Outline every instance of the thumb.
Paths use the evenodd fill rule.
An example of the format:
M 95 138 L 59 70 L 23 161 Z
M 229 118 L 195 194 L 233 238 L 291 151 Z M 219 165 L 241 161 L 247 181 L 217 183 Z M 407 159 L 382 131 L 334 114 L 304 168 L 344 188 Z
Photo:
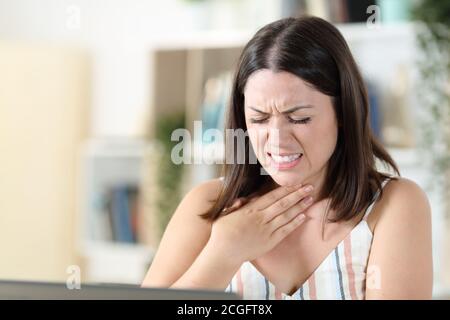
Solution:
M 247 202 L 247 199 L 243 197 L 239 197 L 241 198 L 237 198 L 233 203 L 231 207 L 233 208 L 237 208 L 243 205 Z

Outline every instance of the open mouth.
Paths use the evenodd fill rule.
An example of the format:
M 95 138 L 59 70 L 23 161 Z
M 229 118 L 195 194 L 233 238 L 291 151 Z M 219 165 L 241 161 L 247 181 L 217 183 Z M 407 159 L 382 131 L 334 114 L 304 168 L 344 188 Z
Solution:
M 287 164 L 292 163 L 299 159 L 303 156 L 303 153 L 296 153 L 282 156 L 273 154 L 269 152 L 267 153 L 271 160 L 277 164 Z
M 293 168 L 296 166 L 300 163 L 303 156 L 303 153 L 297 153 L 281 155 L 276 155 L 269 152 L 267 154 L 269 158 L 269 166 L 276 170 L 285 170 Z

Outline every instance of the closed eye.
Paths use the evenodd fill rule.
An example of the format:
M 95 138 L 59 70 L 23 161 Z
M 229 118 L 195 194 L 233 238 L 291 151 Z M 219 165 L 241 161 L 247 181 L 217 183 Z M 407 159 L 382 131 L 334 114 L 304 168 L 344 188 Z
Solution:
M 268 118 L 264 118 L 262 119 L 250 119 L 250 122 L 253 123 L 263 123 L 268 120 Z
M 301 119 L 293 119 L 289 117 L 288 116 L 288 121 L 295 124 L 308 124 L 311 120 L 311 118 L 309 117 Z M 255 119 L 250 119 L 250 122 L 253 123 L 262 123 L 266 122 L 269 118 L 265 117 L 267 118 Z
M 311 120 L 311 118 L 309 117 L 307 118 L 295 120 L 297 119 L 294 119 L 288 118 L 291 123 L 298 124 L 306 124 L 310 122 Z

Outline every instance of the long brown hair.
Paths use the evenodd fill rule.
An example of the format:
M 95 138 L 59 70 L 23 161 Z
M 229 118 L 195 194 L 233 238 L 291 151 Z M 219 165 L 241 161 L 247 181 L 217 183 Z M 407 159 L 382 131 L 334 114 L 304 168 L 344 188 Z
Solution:
M 322 93 L 332 97 L 334 110 L 337 118 L 338 128 L 337 145 L 328 163 L 324 184 L 318 199 L 330 198 L 329 207 L 336 211 L 336 217 L 330 221 L 349 220 L 363 212 L 371 202 L 378 189 L 382 195 L 381 181 L 391 176 L 376 171 L 376 157 L 386 166 L 390 166 L 400 177 L 400 173 L 394 161 L 372 133 L 369 120 L 369 106 L 366 88 L 362 77 L 346 42 L 338 30 L 331 24 L 321 18 L 304 16 L 299 18 L 288 18 L 279 20 L 262 27 L 247 44 L 240 57 L 234 79 L 225 129 L 242 129 L 247 132 L 244 109 L 244 89 L 250 75 L 261 69 L 290 72 L 304 80 Z M 222 189 L 212 208 L 199 216 L 213 222 L 224 214 L 223 209 L 230 206 L 236 198 L 251 195 L 271 183 L 271 176 L 261 174 L 261 163 L 237 162 L 223 164 L 222 173 L 224 177 Z M 235 154 L 235 145 L 225 136 L 225 154 Z M 246 138 L 244 145 L 246 155 L 255 154 L 251 144 Z

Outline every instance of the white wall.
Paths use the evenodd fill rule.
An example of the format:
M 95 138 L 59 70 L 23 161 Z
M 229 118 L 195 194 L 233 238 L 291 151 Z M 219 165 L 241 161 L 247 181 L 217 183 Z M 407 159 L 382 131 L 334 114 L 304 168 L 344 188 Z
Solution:
M 34 45 L 21 45 L 0 41 L 0 146 L 0 274 L 0 278 L 51 280 L 65 280 L 67 266 L 79 264 L 74 247 L 74 224 L 77 204 L 75 200 L 77 173 L 76 167 L 79 144 L 86 138 L 87 111 L 89 92 L 89 60 L 85 52 Z

